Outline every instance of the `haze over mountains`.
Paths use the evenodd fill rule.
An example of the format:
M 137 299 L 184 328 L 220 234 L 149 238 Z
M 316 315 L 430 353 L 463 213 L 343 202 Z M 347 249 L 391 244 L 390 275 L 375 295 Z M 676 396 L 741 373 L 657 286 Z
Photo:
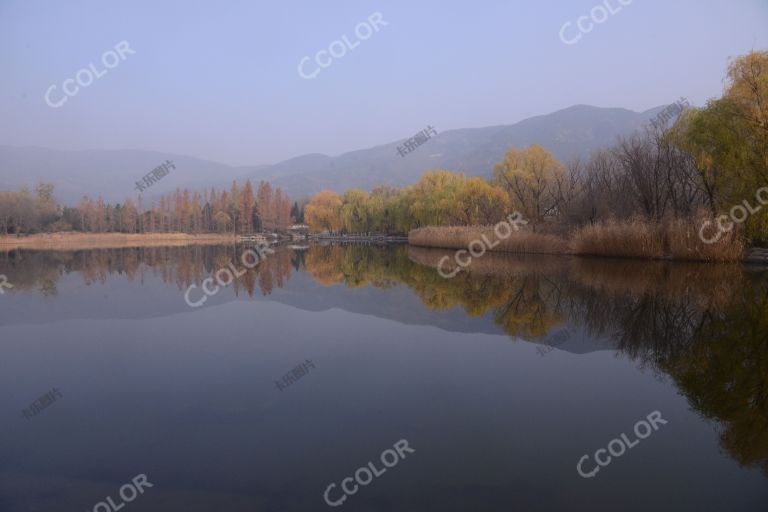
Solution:
M 665 107 L 636 112 L 619 108 L 604 108 L 580 105 L 545 115 L 529 118 L 511 125 L 441 131 L 439 126 L 434 126 L 439 134 L 402 158 L 396 148 L 414 134 L 427 126 L 415 127 L 400 140 L 335 156 L 307 154 L 275 164 L 239 167 L 182 155 L 140 150 L 99 150 L 65 151 L 34 147 L 0 146 L 0 190 L 14 189 L 40 181 L 53 182 L 57 199 L 64 204 L 74 204 L 84 195 L 115 203 L 136 195 L 135 182 L 166 159 L 173 160 L 177 168 L 145 192 L 142 197 L 146 200 L 179 187 L 197 191 L 212 186 L 227 188 L 233 179 L 258 181 L 263 179 L 283 188 L 293 199 L 327 189 L 339 191 L 354 187 L 369 190 L 377 185 L 405 186 L 414 182 L 427 170 L 438 168 L 463 172 L 469 175 L 489 177 L 494 166 L 511 147 L 522 148 L 535 143 L 544 146 L 563 162 L 613 144 L 619 136 L 626 136 L 639 129 Z

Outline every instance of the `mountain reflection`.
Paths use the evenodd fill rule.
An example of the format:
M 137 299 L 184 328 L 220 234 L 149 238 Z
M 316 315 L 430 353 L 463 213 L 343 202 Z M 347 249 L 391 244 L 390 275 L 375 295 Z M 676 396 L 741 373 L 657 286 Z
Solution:
M 620 351 L 638 363 L 672 379 L 696 411 L 719 424 L 722 447 L 743 466 L 758 467 L 768 476 L 768 272 L 735 265 L 713 265 L 539 256 L 486 255 L 473 261 L 471 269 L 446 280 L 435 270 L 441 258 L 453 252 L 400 246 L 395 247 L 314 245 L 305 250 L 282 247 L 230 285 L 236 295 L 271 294 L 274 288 L 283 288 L 296 272 L 304 272 L 320 285 L 331 286 L 391 288 L 403 284 L 413 291 L 427 308 L 438 311 L 460 308 L 473 317 L 487 316 L 512 338 L 544 343 L 565 326 L 573 326 L 592 338 L 608 340 Z M 0 271 L 14 287 L 5 293 L 37 292 L 48 298 L 57 295 L 57 282 L 65 275 L 78 273 L 86 285 L 104 284 L 111 275 L 124 275 L 129 281 L 142 283 L 148 274 L 182 290 L 205 279 L 230 263 L 240 269 L 241 246 L 187 247 L 113 249 L 64 252 L 14 251 L 0 254 Z

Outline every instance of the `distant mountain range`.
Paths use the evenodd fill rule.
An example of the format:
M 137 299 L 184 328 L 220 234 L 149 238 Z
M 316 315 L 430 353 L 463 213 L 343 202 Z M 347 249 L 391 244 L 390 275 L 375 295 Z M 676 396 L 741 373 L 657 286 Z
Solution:
M 283 188 L 293 198 L 310 195 L 324 189 L 339 191 L 349 188 L 369 189 L 382 184 L 401 186 L 415 182 L 426 170 L 440 168 L 485 177 L 491 176 L 493 167 L 511 147 L 522 148 L 534 143 L 542 145 L 563 162 L 613 144 L 619 136 L 627 135 L 640 128 L 665 107 L 659 107 L 640 113 L 620 108 L 603 108 L 579 105 L 545 115 L 530 118 L 511 125 L 450 130 L 438 134 L 403 158 L 396 150 L 411 134 L 400 140 L 335 156 L 308 154 L 271 165 L 237 167 L 184 155 L 138 150 L 99 150 L 65 151 L 34 147 L 0 146 L 0 190 L 14 189 L 41 181 L 54 182 L 56 199 L 65 204 L 74 204 L 84 195 L 92 197 L 102 196 L 107 202 L 120 202 L 137 194 L 135 182 L 166 159 L 173 161 L 177 168 L 142 194 L 146 201 L 179 187 L 200 190 L 211 186 L 228 187 L 233 179 L 258 181 L 263 179 Z M 414 127 L 414 133 L 425 127 Z

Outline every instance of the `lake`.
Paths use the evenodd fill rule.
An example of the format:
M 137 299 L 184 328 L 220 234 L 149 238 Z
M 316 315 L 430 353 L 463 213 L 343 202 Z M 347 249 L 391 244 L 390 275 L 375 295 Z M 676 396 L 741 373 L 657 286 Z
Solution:
M 755 267 L 542 256 L 487 254 L 450 280 L 438 275 L 439 259 L 453 252 L 404 246 L 314 245 L 278 248 L 252 269 L 242 266 L 243 246 L 0 253 L 0 271 L 11 285 L 0 296 L 0 511 L 114 510 L 149 511 L 563 511 L 768 511 L 768 269 Z M 241 276 L 227 285 L 202 282 L 228 266 Z M 132 494 L 123 488 L 139 474 L 146 477 Z

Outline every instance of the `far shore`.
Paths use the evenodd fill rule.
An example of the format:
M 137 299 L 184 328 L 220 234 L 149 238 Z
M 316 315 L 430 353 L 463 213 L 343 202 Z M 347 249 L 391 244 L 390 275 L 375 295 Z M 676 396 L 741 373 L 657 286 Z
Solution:
M 181 232 L 128 234 L 124 233 L 90 233 L 60 232 L 56 233 L 42 233 L 18 237 L 14 235 L 0 235 L 0 252 L 20 249 L 69 251 L 74 250 L 151 247 L 174 247 L 202 245 L 240 244 L 239 235 L 214 233 L 190 234 Z M 309 240 L 319 242 L 329 241 L 406 242 L 411 246 L 438 249 L 467 249 L 471 241 L 483 240 L 483 235 L 491 235 L 490 228 L 484 226 L 421 228 L 411 231 L 408 237 L 402 236 L 363 235 L 330 237 L 309 236 Z M 539 254 L 578 256 L 600 256 L 612 258 L 671 260 L 681 260 L 711 262 L 715 261 L 694 257 L 678 258 L 668 255 L 657 257 L 639 254 L 581 254 L 570 247 L 566 240 L 556 236 L 528 233 L 522 237 L 517 236 L 505 241 L 498 247 L 485 247 L 487 251 L 499 253 Z M 750 248 L 730 261 L 768 265 L 768 249 Z
M 677 245 L 674 251 L 664 251 L 663 232 L 641 231 L 635 226 L 611 226 L 615 232 L 604 235 L 605 229 L 601 227 L 587 244 L 574 243 L 573 238 L 523 231 L 499 240 L 490 226 L 433 227 L 418 228 L 409 233 L 408 242 L 409 246 L 440 249 L 452 249 L 462 251 L 461 261 L 465 261 L 470 254 L 476 257 L 486 252 L 580 256 L 656 260 L 667 260 L 715 263 L 740 263 L 768 264 L 768 249 L 750 248 L 739 246 L 722 248 L 727 242 L 711 245 L 704 244 L 696 236 L 678 236 L 671 241 Z M 462 266 L 457 256 L 456 261 Z
M 6 251 L 16 249 L 65 250 L 98 249 L 140 247 L 153 247 L 199 245 L 212 245 L 236 243 L 238 239 L 236 235 L 211 233 L 207 234 L 190 234 L 178 233 L 148 233 L 138 234 L 116 233 L 42 233 L 19 237 L 12 235 L 0 236 L 0 251 Z

